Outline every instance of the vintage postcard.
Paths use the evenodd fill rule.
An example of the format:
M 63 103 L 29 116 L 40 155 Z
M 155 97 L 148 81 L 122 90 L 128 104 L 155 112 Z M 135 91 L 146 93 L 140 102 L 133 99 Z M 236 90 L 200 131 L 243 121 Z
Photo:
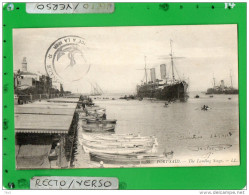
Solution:
M 15 152 L 17 169 L 98 168 L 121 167 L 172 167 L 195 166 L 233 166 L 240 165 L 239 134 L 238 61 L 237 25 L 178 25 L 173 26 L 151 26 L 105 27 L 52 28 L 13 29 L 14 77 L 15 121 Z

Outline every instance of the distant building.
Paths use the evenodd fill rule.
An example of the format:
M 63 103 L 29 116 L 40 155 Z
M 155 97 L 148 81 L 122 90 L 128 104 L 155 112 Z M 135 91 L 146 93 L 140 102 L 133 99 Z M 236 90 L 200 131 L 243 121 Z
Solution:
M 31 87 L 35 87 L 37 79 L 37 75 L 33 73 L 29 72 L 25 72 L 18 70 L 20 71 L 16 71 L 18 72 L 14 74 L 14 78 L 15 82 L 14 81 L 15 87 L 22 89 L 28 88 Z
M 48 76 L 40 74 L 33 73 L 28 71 L 28 65 L 26 57 L 24 57 L 22 63 L 22 68 L 15 73 L 14 74 L 14 85 L 15 89 L 23 90 L 29 88 L 35 88 L 37 93 L 50 93 L 52 86 L 52 79 Z
M 14 73 L 14 90 L 15 94 L 18 98 L 19 101 L 26 102 L 30 99 L 29 96 L 33 94 L 35 98 L 40 97 L 50 97 L 52 94 L 54 98 L 55 95 L 62 95 L 66 92 L 64 92 L 62 84 L 53 82 L 51 78 L 49 76 L 39 73 L 33 73 L 28 71 L 28 65 L 27 60 L 24 56 L 22 63 L 22 68 L 15 72 Z
M 15 87 L 19 88 L 20 89 L 25 89 L 31 87 L 35 87 L 36 85 L 36 81 L 39 81 L 39 75 L 36 74 L 31 72 L 28 72 L 28 69 L 26 57 L 24 57 L 22 63 L 22 70 L 18 70 L 14 75 L 14 81 Z

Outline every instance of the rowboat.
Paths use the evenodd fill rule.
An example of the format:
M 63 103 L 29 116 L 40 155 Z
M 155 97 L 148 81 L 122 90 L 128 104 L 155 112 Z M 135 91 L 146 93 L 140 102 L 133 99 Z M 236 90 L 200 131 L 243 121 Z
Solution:
M 153 136 L 139 136 L 131 134 L 97 134 L 93 134 L 83 133 L 82 135 L 84 139 L 88 140 L 89 141 L 93 141 L 97 140 L 99 141 L 119 142 L 150 142 L 152 141 L 157 143 L 157 139 Z
M 114 136 L 105 135 L 107 136 L 103 135 L 96 135 L 97 138 L 102 140 L 106 140 L 115 141 L 115 140 L 120 141 L 144 141 L 153 140 L 156 138 L 154 137 L 150 137 L 142 136 L 144 137 L 128 136 L 120 136 L 112 135 Z
M 114 141 L 116 142 L 111 141 L 95 140 L 87 140 L 83 138 L 84 139 L 80 139 L 81 146 L 84 143 L 90 146 L 95 146 L 99 147 L 108 146 L 125 147 L 147 147 L 152 146 L 156 143 L 153 140 L 149 141 L 140 142 L 130 141 Z
M 96 118 L 102 118 L 104 114 L 104 112 L 87 112 L 88 115 Z
M 108 119 L 104 120 L 93 118 L 89 118 L 88 120 L 87 118 L 87 123 L 95 123 L 110 124 L 116 124 L 117 120 L 115 119 Z
M 85 121 L 85 120 L 90 119 L 95 119 L 95 117 L 93 116 L 80 116 L 79 118 Z
M 89 132 L 114 132 L 115 126 L 115 125 L 108 124 L 102 125 L 104 124 L 100 124 L 98 125 L 93 126 L 91 125 L 83 125 L 82 128 L 84 131 Z
M 128 155 L 112 154 L 98 153 L 94 152 L 90 152 L 90 160 L 93 161 L 97 162 L 101 162 L 101 161 L 106 164 L 121 164 L 119 165 L 128 164 L 134 165 L 141 164 L 152 164 L 160 162 L 166 159 L 164 155 L 156 155 L 158 154 L 153 155 L 149 154 L 133 155 Z
M 82 119 L 86 117 L 86 113 L 82 112 L 80 113 L 79 114 L 79 119 Z
M 102 144 L 94 142 L 86 141 L 83 140 L 82 143 L 82 145 L 90 148 L 101 149 L 130 149 L 139 148 L 143 149 L 145 148 L 152 149 L 153 145 L 154 144 L 148 145 L 139 145 L 141 146 L 135 145 L 131 145 L 128 143 L 127 143 L 124 145 L 122 145 L 118 143 L 114 144 L 110 144 L 102 143 Z
M 86 112 L 82 109 L 75 109 L 75 112 L 80 113 L 84 113 Z
M 90 146 L 85 143 L 83 143 L 83 148 L 86 153 L 95 152 L 99 153 L 114 154 L 128 154 L 145 153 L 149 153 L 156 152 L 156 149 L 154 145 L 151 147 L 129 147 L 107 146 L 103 146 L 99 147 L 95 146 Z
M 86 106 L 87 109 L 91 109 L 92 107 L 92 109 L 100 107 L 97 105 L 92 105 L 90 106 Z
M 85 109 L 89 112 L 104 112 L 107 110 L 104 108 L 87 108 Z

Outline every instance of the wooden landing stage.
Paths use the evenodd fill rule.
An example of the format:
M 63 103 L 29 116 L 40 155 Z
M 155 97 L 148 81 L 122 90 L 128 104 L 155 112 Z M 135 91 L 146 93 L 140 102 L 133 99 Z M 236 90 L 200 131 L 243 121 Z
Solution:
M 78 116 L 75 112 L 79 98 L 57 98 L 55 99 L 44 100 L 22 105 L 15 105 L 15 124 L 16 146 L 16 164 L 18 169 L 53 168 L 66 168 L 70 166 L 75 138 L 77 134 L 77 128 Z M 30 156 L 30 151 L 35 150 L 31 153 L 34 156 Z

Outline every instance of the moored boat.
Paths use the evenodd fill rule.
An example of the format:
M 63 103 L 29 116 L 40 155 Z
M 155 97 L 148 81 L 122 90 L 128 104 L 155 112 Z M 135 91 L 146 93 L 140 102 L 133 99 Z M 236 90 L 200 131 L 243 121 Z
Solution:
M 134 141 L 139 142 L 150 141 L 154 141 L 157 139 L 153 136 L 142 136 L 131 134 L 105 134 L 107 135 L 99 134 L 91 134 L 83 133 L 83 138 L 89 140 L 94 140 L 111 141 L 115 141 L 119 142 L 124 141 Z
M 116 125 L 106 124 L 104 125 L 102 124 L 98 125 L 94 125 L 96 126 L 88 125 L 83 125 L 82 128 L 84 131 L 89 132 L 103 132 L 101 133 L 106 132 L 114 132 L 115 126 Z
M 87 112 L 87 115 L 90 116 L 97 118 L 102 118 L 105 112 L 104 111 L 102 112 L 103 111 L 98 112 L 97 110 L 97 112 L 93 111 L 94 112 Z
M 90 119 L 95 119 L 95 117 L 93 116 L 80 116 L 79 119 L 81 119 L 85 121 L 85 120 Z
M 119 165 L 126 164 L 136 165 L 139 164 L 151 164 L 161 162 L 159 161 L 163 160 L 167 158 L 163 155 L 153 155 L 149 154 L 133 155 L 129 155 L 111 154 L 106 154 L 102 153 L 90 152 L 90 160 L 93 161 L 97 162 L 101 162 L 101 161 L 106 164 L 121 164 Z
M 90 109 L 93 108 L 91 109 L 98 108 L 100 107 L 98 105 L 94 105 L 90 106 L 86 106 L 86 109 Z
M 83 143 L 83 148 L 86 153 L 94 152 L 106 154 L 129 154 L 146 153 L 152 153 L 156 152 L 156 146 L 153 145 L 151 148 L 151 146 L 141 147 L 129 147 L 107 146 L 104 147 L 104 146 L 99 147 L 95 146 L 90 146 L 85 143 Z
M 100 112 L 104 112 L 107 111 L 103 108 L 96 108 L 92 109 L 86 109 L 86 111 L 90 113 Z
M 90 146 L 95 146 L 99 147 L 108 146 L 125 147 L 138 147 L 153 146 L 153 144 L 155 144 L 157 145 L 154 140 L 150 140 L 148 141 L 146 140 L 142 142 L 130 141 L 116 141 L 100 140 L 87 140 L 83 138 L 84 139 L 80 139 L 80 142 L 82 146 L 84 143 Z
M 79 119 L 84 119 L 86 117 L 86 113 L 82 112 L 80 112 L 79 115 Z
M 95 123 L 110 124 L 116 124 L 117 120 L 115 119 L 108 119 L 104 120 L 96 118 L 89 118 L 88 120 L 87 118 L 87 123 Z

